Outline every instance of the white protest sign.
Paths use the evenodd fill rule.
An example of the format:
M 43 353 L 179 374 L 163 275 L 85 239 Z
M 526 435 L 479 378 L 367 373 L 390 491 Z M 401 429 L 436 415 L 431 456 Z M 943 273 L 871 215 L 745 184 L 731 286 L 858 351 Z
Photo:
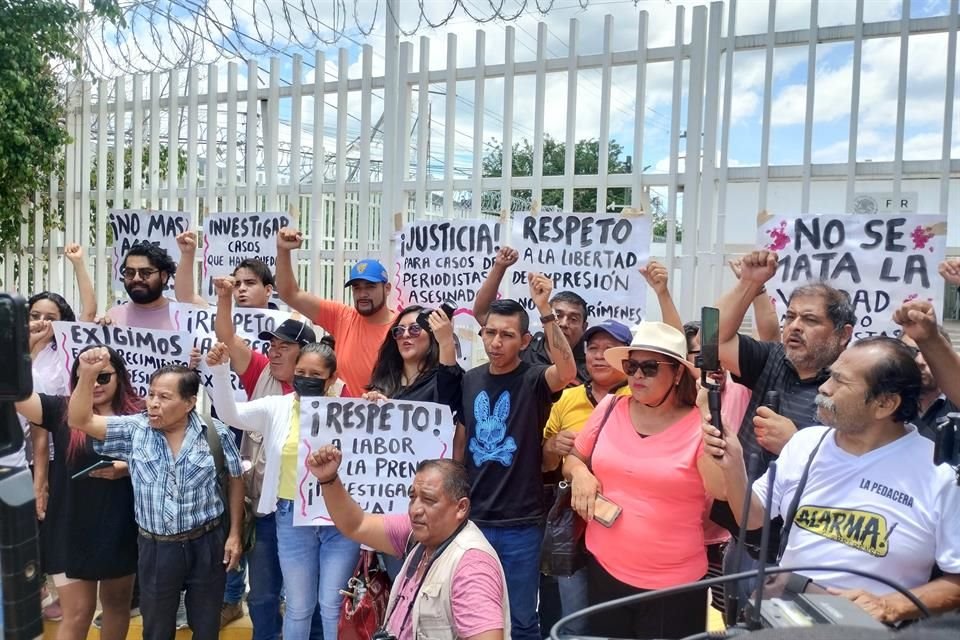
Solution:
M 277 254 L 276 235 L 280 229 L 291 226 L 291 218 L 289 214 L 276 212 L 239 213 L 235 212 L 215 212 L 207 215 L 204 220 L 203 249 L 203 266 L 201 282 L 202 295 L 210 299 L 215 299 L 213 278 L 232 275 L 235 269 L 244 259 L 253 258 L 261 260 L 274 272 Z
M 116 350 L 126 364 L 134 391 L 141 397 L 146 397 L 149 386 L 149 378 L 159 368 L 173 364 L 188 365 L 192 343 L 192 337 L 182 332 L 119 326 L 114 325 L 104 326 L 93 323 L 72 322 L 54 322 L 53 327 L 59 356 L 68 373 L 72 370 L 73 363 L 78 354 L 88 346 L 107 346 Z
M 881 334 L 899 336 L 900 329 L 892 320 L 892 314 L 904 302 L 914 299 L 930 301 L 939 315 L 942 311 L 944 284 L 938 273 L 938 265 L 945 257 L 946 235 L 946 217 L 942 215 L 890 214 L 866 215 L 834 215 L 775 216 L 763 222 L 758 229 L 758 246 L 777 252 L 779 259 L 778 272 L 767 286 L 781 319 L 785 313 L 790 293 L 799 286 L 821 280 L 849 293 L 854 304 L 857 320 L 853 340 Z
M 649 217 L 612 214 L 542 213 L 538 215 L 523 214 L 513 220 L 511 244 L 519 253 L 519 260 L 511 270 L 511 293 L 529 312 L 536 309 L 527 287 L 527 272 L 543 272 L 554 281 L 553 294 L 569 290 L 581 295 L 588 304 L 587 317 L 616 319 L 627 324 L 637 323 L 643 318 L 647 284 L 638 269 L 648 263 L 651 237 Z
M 111 209 L 109 213 L 109 222 L 114 240 L 113 247 L 113 268 L 114 280 L 120 288 L 123 288 L 123 279 L 119 272 L 124 258 L 132 245 L 139 242 L 147 242 L 165 249 L 176 265 L 180 260 L 180 251 L 176 241 L 176 236 L 189 228 L 189 214 L 184 212 L 164 211 Z M 167 290 L 172 290 L 174 286 L 174 276 L 168 279 Z
M 344 454 L 338 475 L 349 493 L 367 513 L 394 514 L 407 513 L 408 494 L 418 463 L 425 459 L 452 458 L 454 426 L 449 406 L 425 402 L 387 401 L 381 404 L 355 399 L 325 398 L 302 398 L 301 405 L 297 492 L 294 517 L 294 525 L 332 525 L 315 477 L 307 469 L 305 459 L 324 444 L 335 444 Z

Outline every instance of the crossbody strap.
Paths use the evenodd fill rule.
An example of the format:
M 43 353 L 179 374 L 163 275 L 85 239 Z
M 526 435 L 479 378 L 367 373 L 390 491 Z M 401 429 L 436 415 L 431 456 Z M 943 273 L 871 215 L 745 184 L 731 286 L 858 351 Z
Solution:
M 592 456 L 599 441 L 599 439 L 603 429 L 607 422 L 609 417 L 620 400 L 622 396 L 614 395 L 601 420 L 599 428 L 591 450 L 590 459 L 585 462 L 588 468 L 592 473 Z
M 784 553 L 787 545 L 790 532 L 799 506 L 799 502 L 806 485 L 810 469 L 815 458 L 823 442 L 834 429 L 827 429 L 821 437 L 812 451 L 806 463 L 799 481 L 794 495 L 784 519 L 784 523 L 781 535 L 777 559 L 778 564 Z M 768 487 L 767 490 L 772 491 L 774 487 Z

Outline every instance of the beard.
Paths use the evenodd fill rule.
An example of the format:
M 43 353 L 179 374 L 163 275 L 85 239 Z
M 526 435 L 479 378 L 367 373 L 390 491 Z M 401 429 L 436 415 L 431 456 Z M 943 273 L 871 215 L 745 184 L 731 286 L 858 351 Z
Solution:
M 808 343 L 803 353 L 791 353 L 795 349 L 785 348 L 787 358 L 795 368 L 816 371 L 821 371 L 834 363 L 845 347 L 839 336 L 833 336 L 824 344 L 812 347 Z
M 159 299 L 162 295 L 164 285 L 161 282 L 155 287 L 148 284 L 127 285 L 125 288 L 131 301 L 138 304 L 149 304 Z
M 359 306 L 355 303 L 355 308 L 360 315 L 366 317 L 374 315 L 384 307 L 386 303 L 385 296 L 379 303 L 379 304 L 371 300 L 369 304 L 364 304 L 363 306 Z

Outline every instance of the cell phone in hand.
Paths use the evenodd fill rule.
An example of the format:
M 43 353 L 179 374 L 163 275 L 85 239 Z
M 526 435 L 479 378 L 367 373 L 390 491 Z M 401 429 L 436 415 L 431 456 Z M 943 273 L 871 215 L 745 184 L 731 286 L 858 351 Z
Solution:
M 99 469 L 110 467 L 112 467 L 114 461 L 110 460 L 101 460 L 71 476 L 73 480 L 89 477 L 90 473 Z
M 603 496 L 602 494 L 598 493 L 595 502 L 593 519 L 604 527 L 610 528 L 620 515 L 622 511 L 621 507 Z

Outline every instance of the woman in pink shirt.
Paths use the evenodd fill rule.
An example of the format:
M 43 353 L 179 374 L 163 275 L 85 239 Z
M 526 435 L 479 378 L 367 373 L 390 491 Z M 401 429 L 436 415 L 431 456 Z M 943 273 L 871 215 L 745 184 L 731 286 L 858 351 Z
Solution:
M 609 364 L 627 374 L 631 395 L 621 399 L 611 395 L 599 404 L 575 442 L 573 453 L 564 459 L 563 473 L 572 484 L 573 507 L 587 521 L 586 544 L 591 556 L 588 562 L 589 599 L 593 604 L 698 580 L 708 572 L 702 519 L 706 496 L 722 493 L 722 479 L 704 455 L 699 438 L 701 415 L 695 405 L 697 390 L 693 366 L 686 360 L 687 346 L 683 332 L 660 322 L 642 322 L 634 328 L 630 346 L 610 348 L 604 354 Z M 588 620 L 588 635 L 611 637 L 642 637 L 679 638 L 706 630 L 706 588 L 687 593 L 609 610 Z M 599 495 L 623 510 L 611 521 Z

